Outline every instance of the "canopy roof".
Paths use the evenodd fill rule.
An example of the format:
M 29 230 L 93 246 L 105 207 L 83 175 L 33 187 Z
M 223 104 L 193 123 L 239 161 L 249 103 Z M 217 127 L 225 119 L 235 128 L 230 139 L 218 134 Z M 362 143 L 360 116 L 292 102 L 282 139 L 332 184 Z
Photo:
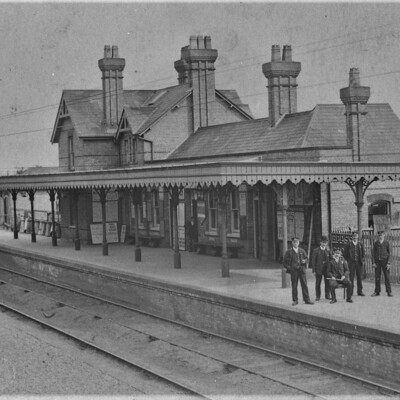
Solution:
M 17 190 L 79 189 L 100 188 L 122 188 L 164 186 L 180 186 L 190 188 L 209 186 L 224 185 L 230 182 L 237 186 L 244 182 L 253 185 L 259 182 L 269 185 L 273 182 L 282 184 L 288 181 L 295 183 L 302 181 L 309 183 L 336 182 L 343 182 L 349 179 L 355 181 L 363 178 L 369 182 L 375 179 L 384 180 L 399 180 L 400 174 L 400 163 L 334 163 L 312 162 L 255 162 L 251 161 L 239 162 L 191 163 L 186 164 L 166 162 L 129 168 L 106 170 L 72 172 L 40 173 L 38 169 L 34 173 L 0 177 L 0 191 Z

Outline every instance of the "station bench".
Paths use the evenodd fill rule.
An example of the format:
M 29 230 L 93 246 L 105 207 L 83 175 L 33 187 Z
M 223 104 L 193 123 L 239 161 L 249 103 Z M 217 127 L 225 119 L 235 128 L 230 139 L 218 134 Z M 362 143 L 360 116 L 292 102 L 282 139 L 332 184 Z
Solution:
M 159 247 L 162 239 L 164 237 L 156 236 L 139 235 L 140 245 L 146 246 Z M 130 235 L 128 238 L 127 243 L 131 244 L 135 244 L 135 237 Z
M 206 247 L 210 248 L 214 251 L 214 255 L 217 256 L 221 256 L 222 252 L 222 243 L 220 242 L 204 241 L 200 241 L 195 243 L 195 244 L 199 250 L 199 254 L 204 254 L 206 251 Z M 244 246 L 238 243 L 227 242 L 227 249 L 229 253 L 230 251 L 230 257 L 233 258 L 237 258 L 239 249 L 243 247 Z
M 163 238 L 158 236 L 145 236 L 139 235 L 139 237 L 141 245 L 146 246 L 152 245 L 152 247 L 159 247 L 160 243 Z

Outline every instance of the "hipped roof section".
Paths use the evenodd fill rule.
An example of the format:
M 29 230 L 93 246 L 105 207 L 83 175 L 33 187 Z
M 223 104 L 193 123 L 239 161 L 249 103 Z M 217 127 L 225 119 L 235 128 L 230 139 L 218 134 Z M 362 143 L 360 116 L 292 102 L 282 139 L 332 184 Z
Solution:
M 327 149 L 348 147 L 347 143 L 345 111 L 344 105 L 317 105 L 313 110 L 291 114 L 284 115 L 275 127 L 271 127 L 267 118 L 248 121 L 203 127 L 199 129 L 184 142 L 169 156 L 169 160 L 206 159 L 212 157 L 228 158 L 234 155 L 260 155 L 278 151 L 286 151 L 288 161 L 291 157 L 290 150 L 307 149 Z M 385 160 L 389 162 L 397 162 L 400 151 L 400 120 L 388 104 L 368 104 L 366 108 L 365 122 L 361 125 L 362 154 L 364 160 L 375 161 Z

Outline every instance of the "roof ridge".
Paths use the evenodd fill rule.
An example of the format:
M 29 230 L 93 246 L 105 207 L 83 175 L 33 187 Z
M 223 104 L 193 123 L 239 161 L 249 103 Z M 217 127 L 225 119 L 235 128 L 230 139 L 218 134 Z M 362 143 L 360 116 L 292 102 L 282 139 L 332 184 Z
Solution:
M 262 118 L 252 119 L 243 121 L 227 122 L 227 123 L 211 125 L 205 126 L 198 128 L 197 132 L 201 130 L 206 130 L 212 128 L 223 126 L 232 125 L 236 125 L 248 123 L 252 123 L 259 122 L 268 121 L 269 119 L 269 117 L 264 117 Z

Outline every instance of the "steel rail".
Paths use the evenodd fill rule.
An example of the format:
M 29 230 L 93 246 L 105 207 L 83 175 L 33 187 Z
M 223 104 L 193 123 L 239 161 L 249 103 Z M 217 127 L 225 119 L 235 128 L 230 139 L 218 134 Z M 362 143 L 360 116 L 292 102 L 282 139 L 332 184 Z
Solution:
M 0 266 L 0 270 L 3 270 L 12 274 L 19 275 L 34 281 L 75 293 L 87 297 L 141 314 L 147 316 L 195 331 L 213 337 L 219 338 L 230 342 L 249 347 L 282 359 L 291 364 L 301 364 L 322 372 L 328 373 L 342 377 L 346 379 L 366 385 L 378 391 L 388 395 L 400 395 L 400 390 L 390 387 L 380 383 L 341 371 L 335 369 L 330 367 L 289 355 L 285 353 L 263 347 L 247 342 L 221 335 L 197 328 L 191 326 L 187 324 L 179 322 L 157 315 L 120 303 L 79 290 L 68 286 L 46 281 L 18 272 L 5 268 Z M 306 394 L 319 398 L 324 398 L 324 397 L 311 392 L 306 391 L 298 387 L 271 377 L 267 377 L 263 375 L 255 374 L 275 382 L 300 391 Z M 221 362 L 229 366 L 243 370 L 254 375 L 254 372 L 236 364 L 228 363 L 216 358 L 207 355 L 207 357 L 216 361 Z M 182 348 L 204 356 L 202 353 L 196 352 L 191 349 L 180 346 Z M 63 303 L 68 306 L 77 309 L 76 307 Z M 166 341 L 158 337 L 157 339 L 164 342 Z M 138 332 L 145 333 L 134 329 L 133 329 Z
M 192 395 L 211 400 L 213 399 L 197 392 L 187 386 L 172 380 L 169 378 L 139 363 L 134 363 L 120 356 L 95 345 L 70 333 L 29 315 L 1 302 L 0 303 L 0 308 L 5 309 L 23 317 L 39 325 L 47 328 L 58 333 L 67 338 L 84 345 L 88 348 L 93 349 L 113 359 L 123 363 L 138 370 L 152 375 L 157 378 L 175 386 L 183 390 Z

